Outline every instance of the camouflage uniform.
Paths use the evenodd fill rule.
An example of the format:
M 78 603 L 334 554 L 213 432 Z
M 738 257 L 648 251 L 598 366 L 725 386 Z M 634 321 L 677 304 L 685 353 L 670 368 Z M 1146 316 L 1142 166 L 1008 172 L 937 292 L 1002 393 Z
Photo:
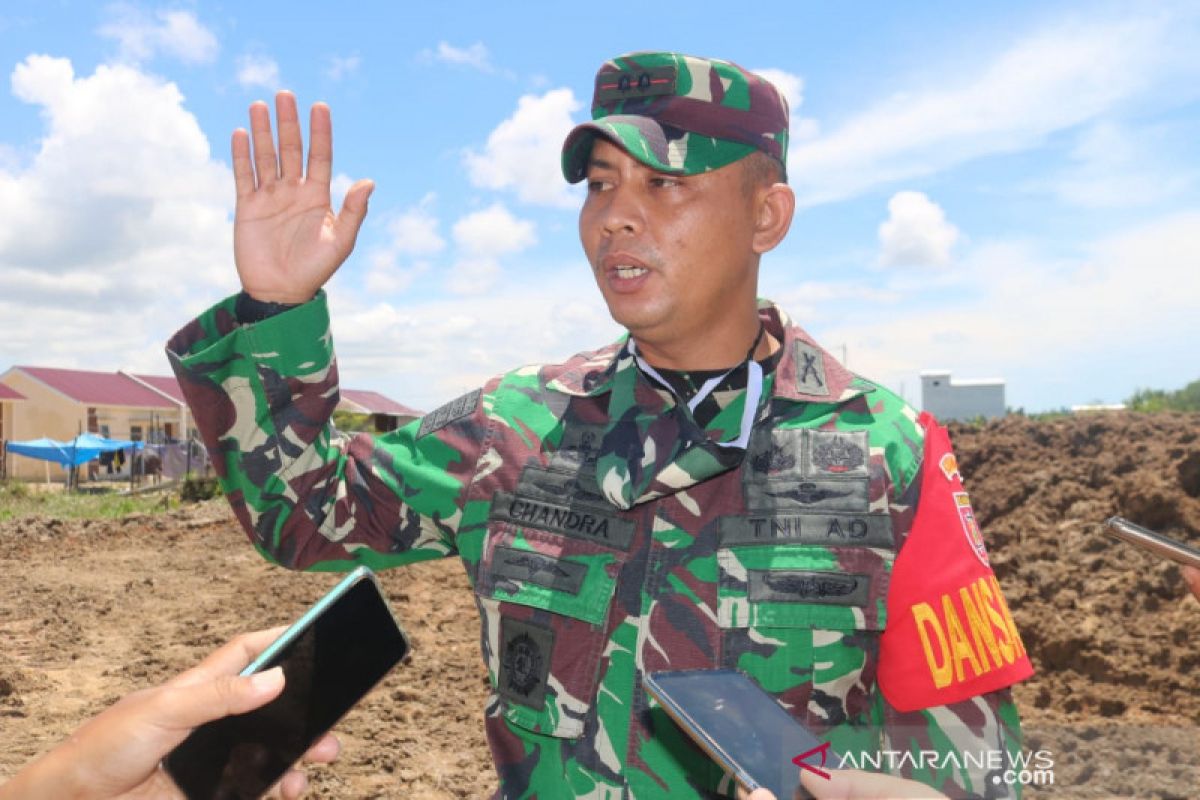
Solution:
M 1019 722 L 1007 690 L 916 712 L 900 713 L 878 691 L 876 672 L 892 563 L 911 526 L 922 469 L 922 430 L 912 410 L 891 392 L 849 372 L 769 303 L 759 309 L 767 330 L 783 344 L 783 357 L 767 379 L 746 456 L 732 461 L 712 443 L 736 436 L 746 391 L 720 398 L 724 410 L 703 431 L 672 395 L 648 381 L 621 343 L 550 366 L 518 368 L 389 435 L 338 435 L 328 423 L 339 394 L 324 297 L 252 326 L 236 323 L 231 297 L 174 335 L 168 352 L 237 516 L 263 555 L 288 567 L 343 571 L 361 562 L 380 569 L 452 554 L 462 558 L 481 614 L 481 649 L 493 691 L 486 708 L 486 732 L 500 778 L 499 798 L 683 798 L 733 795 L 721 771 L 648 702 L 640 681 L 645 671 L 736 666 L 752 676 L 838 752 L 1015 747 Z M 910 762 L 899 771 L 955 795 L 1005 796 L 981 770 L 915 769 Z
M 513 370 L 391 434 L 344 436 L 330 426 L 338 384 L 324 295 L 261 322 L 230 298 L 201 315 L 170 340 L 168 353 L 237 517 L 263 555 L 290 568 L 345 570 L 361 563 L 379 569 L 456 554 L 464 565 L 480 609 L 482 654 L 492 688 L 486 711 L 486 730 L 504 798 L 696 798 L 734 795 L 729 779 L 647 698 L 641 683 L 647 671 L 725 667 L 741 668 L 842 755 L 900 751 L 908 756 L 1015 749 L 1020 726 L 1007 689 L 1022 649 L 996 588 L 948 449 L 929 455 L 927 428 L 896 395 L 848 371 L 769 303 L 760 304 L 759 318 L 783 350 L 757 395 L 744 386 L 715 393 L 716 413 L 702 426 L 674 394 L 646 376 L 625 340 L 559 364 Z M 719 168 L 757 151 L 786 163 L 787 103 L 770 83 L 728 62 L 669 53 L 639 53 L 612 59 L 598 71 L 591 120 L 575 128 L 564 143 L 561 166 L 569 182 L 583 179 L 593 139 L 603 135 L 655 170 L 686 175 Z M 1006 796 L 987 766 L 910 758 L 892 767 L 955 796 Z M 927 524 L 928 484 L 944 513 Z

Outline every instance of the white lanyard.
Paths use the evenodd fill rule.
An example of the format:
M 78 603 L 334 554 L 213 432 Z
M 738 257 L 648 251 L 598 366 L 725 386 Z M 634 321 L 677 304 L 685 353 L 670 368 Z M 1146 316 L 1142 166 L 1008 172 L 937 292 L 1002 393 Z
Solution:
M 714 442 L 719 446 L 746 449 L 752 429 L 752 421 L 762 395 L 763 381 L 763 373 L 761 365 L 753 359 L 753 346 L 746 362 L 748 371 L 745 401 L 739 436 L 734 442 Z M 741 365 L 736 365 L 724 373 L 706 381 L 686 404 L 689 410 L 694 412 L 696 407 L 731 373 Z M 678 397 L 674 389 L 668 381 L 638 354 L 635 341 L 631 337 L 628 341 L 629 351 L 640 369 Z

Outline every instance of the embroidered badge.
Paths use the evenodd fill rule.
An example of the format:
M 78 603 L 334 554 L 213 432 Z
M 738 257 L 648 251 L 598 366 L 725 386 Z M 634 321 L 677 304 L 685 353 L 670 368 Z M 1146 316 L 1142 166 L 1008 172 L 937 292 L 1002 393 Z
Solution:
M 969 495 L 965 492 L 955 492 L 953 495 L 957 511 L 966 537 L 976 555 L 985 566 L 990 566 L 985 546 L 981 532 L 970 504 Z
M 804 570 L 748 570 L 748 599 L 752 602 L 797 602 L 842 605 L 866 606 L 869 596 L 870 578 L 866 575 Z
M 420 438 L 437 431 L 449 424 L 473 413 L 479 402 L 482 391 L 478 389 L 465 394 L 429 413 L 423 418 L 416 437 Z
M 948 481 L 953 481 L 956 477 L 961 483 L 962 477 L 958 467 L 956 458 L 953 453 L 946 453 L 941 458 L 938 465 Z
M 777 512 L 791 510 L 802 512 L 812 511 L 847 512 L 865 512 L 869 510 L 869 486 L 866 480 L 829 479 L 825 480 L 796 482 L 791 479 L 774 479 L 760 482 L 748 482 L 745 487 L 748 508 L 755 511 Z
M 782 472 L 795 468 L 796 458 L 789 449 L 772 443 L 766 452 L 760 452 L 751 458 L 752 468 L 757 472 L 765 474 Z
M 675 94 L 677 72 L 675 66 L 661 66 L 644 69 L 631 69 L 601 72 L 596 78 L 595 93 L 595 101 L 600 104 L 645 97 L 649 97 Z
M 803 463 L 804 476 L 810 478 L 868 478 L 869 437 L 865 431 L 807 430 Z
M 815 466 L 822 471 L 835 474 L 841 474 L 849 472 L 865 464 L 865 457 L 862 449 L 851 441 L 841 437 L 835 437 L 814 443 L 812 459 Z
M 496 546 L 492 567 L 492 572 L 496 577 L 520 581 L 577 595 L 581 589 L 587 572 L 587 566 L 581 563 L 565 561 L 542 553 L 500 546 Z
M 817 348 L 798 340 L 795 344 L 795 361 L 797 372 L 797 383 L 800 389 L 809 395 L 826 396 L 830 395 L 830 390 L 826 384 L 826 380 L 823 357 Z
M 836 515 L 809 512 L 794 514 L 773 513 L 722 517 L 719 521 L 720 546 L 780 542 L 794 542 L 811 544 L 892 548 L 894 544 L 890 515 L 884 514 L 859 514 L 847 513 Z
M 499 673 L 497 677 L 499 695 L 509 700 L 539 710 L 544 707 L 546 687 L 549 674 L 554 637 L 553 631 L 521 621 L 505 617 L 501 621 L 501 655 Z

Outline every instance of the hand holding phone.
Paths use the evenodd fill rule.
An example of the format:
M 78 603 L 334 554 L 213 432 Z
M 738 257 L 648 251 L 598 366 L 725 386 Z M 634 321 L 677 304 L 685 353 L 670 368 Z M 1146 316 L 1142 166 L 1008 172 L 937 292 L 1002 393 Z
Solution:
M 719 669 L 650 673 L 643 678 L 647 692 L 659 702 L 673 720 L 711 757 L 733 775 L 739 786 L 748 791 L 765 787 L 781 800 L 799 797 L 801 769 L 809 769 L 829 777 L 825 770 L 838 767 L 842 759 L 826 743 L 819 740 L 755 682 L 738 670 Z
M 303 615 L 240 674 L 247 675 L 281 665 L 286 681 L 282 693 L 273 701 L 251 712 L 216 720 L 199 727 L 164 759 L 163 765 L 188 800 L 239 800 L 259 797 L 390 670 L 409 652 L 409 643 L 390 610 L 371 571 L 362 566 L 351 573 Z
M 1185 566 L 1200 568 L 1200 550 L 1133 523 L 1119 516 L 1114 516 L 1105 521 L 1106 530 L 1110 535 L 1160 556 Z

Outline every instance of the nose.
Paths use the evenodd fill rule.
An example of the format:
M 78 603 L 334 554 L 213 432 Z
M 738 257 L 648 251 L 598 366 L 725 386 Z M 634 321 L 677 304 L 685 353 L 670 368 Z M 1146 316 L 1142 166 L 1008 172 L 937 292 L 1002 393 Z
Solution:
M 622 233 L 636 234 L 642 230 L 644 223 L 644 209 L 635 189 L 626 182 L 622 182 L 606 192 L 606 202 L 601 219 L 604 232 L 610 236 Z

